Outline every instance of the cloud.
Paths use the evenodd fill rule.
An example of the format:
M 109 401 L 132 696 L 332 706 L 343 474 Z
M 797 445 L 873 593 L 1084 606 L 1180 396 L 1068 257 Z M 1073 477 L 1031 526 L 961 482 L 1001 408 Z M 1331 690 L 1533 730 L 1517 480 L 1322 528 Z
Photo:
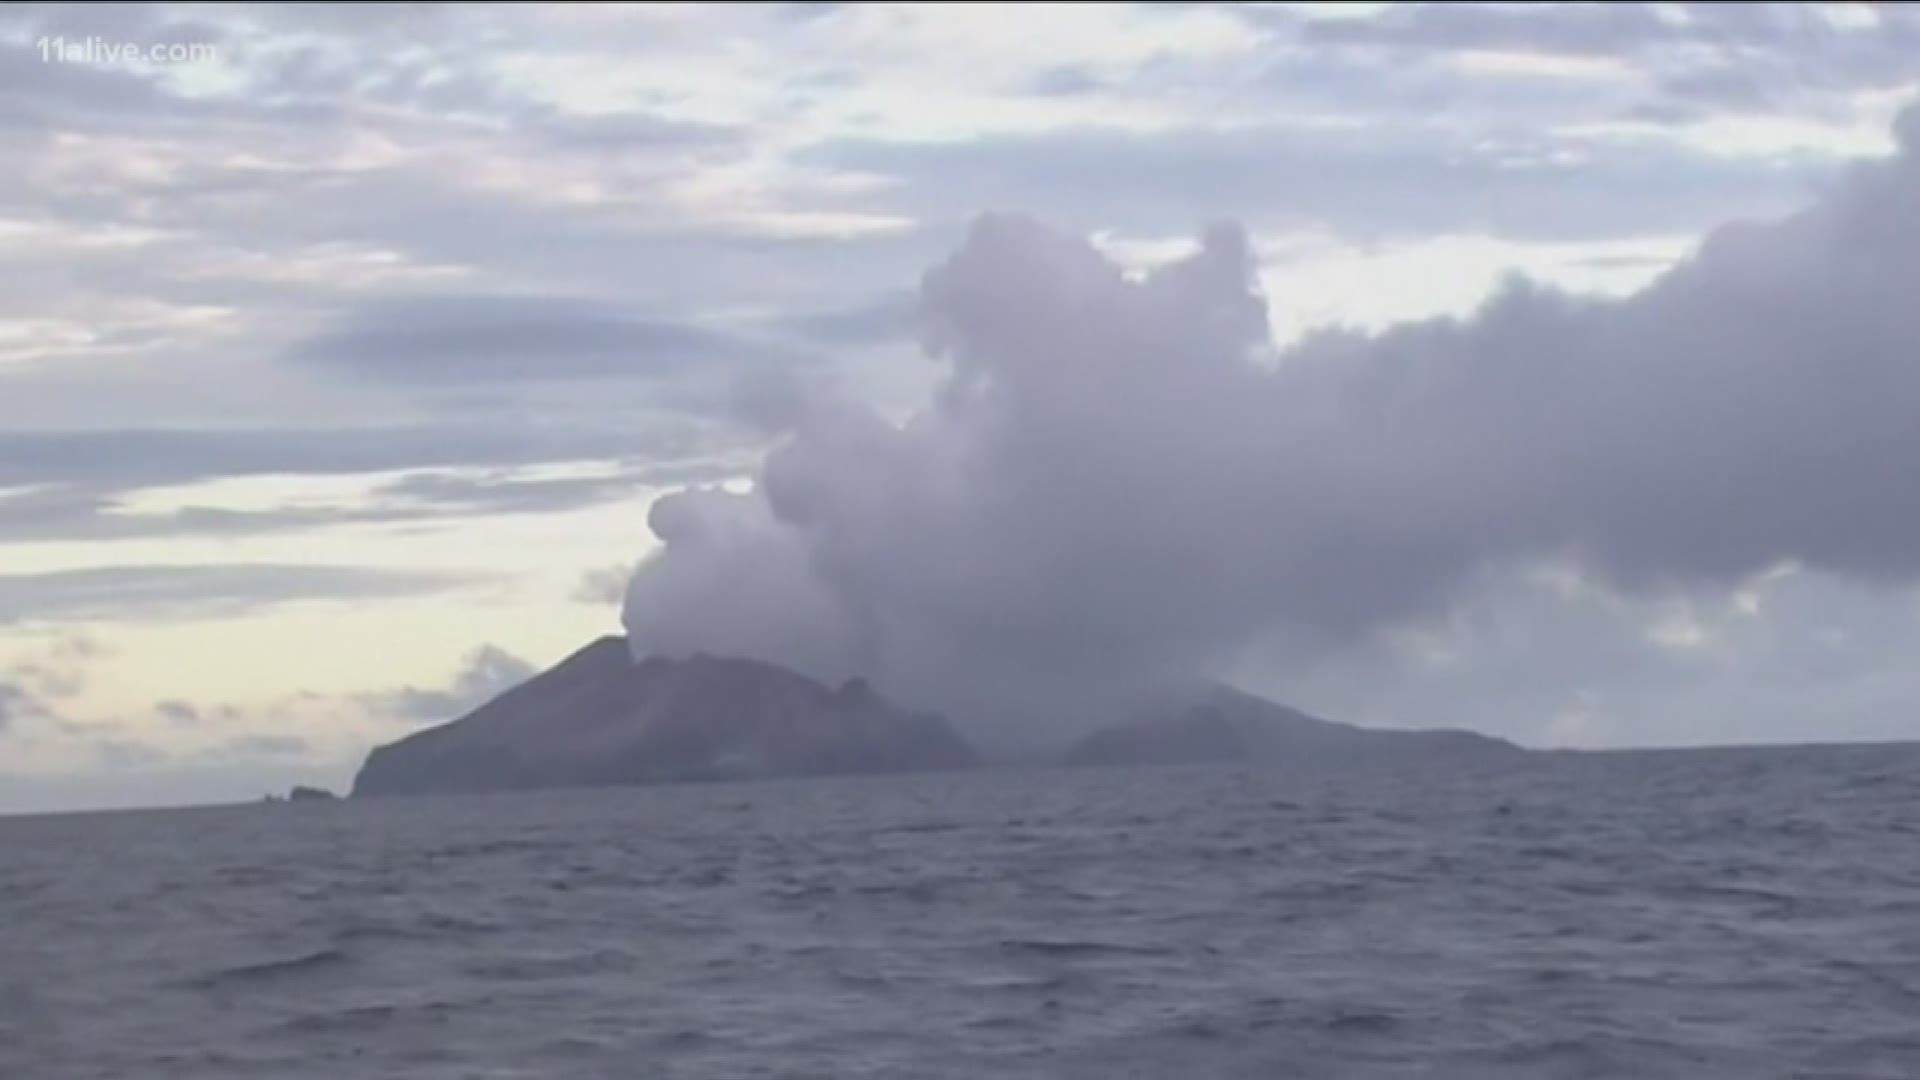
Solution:
M 1747 119 L 1778 128 L 1845 117 L 1872 95 L 1909 91 L 1919 73 L 1913 59 L 1920 42 L 1920 15 L 1908 6 L 1729 5 L 1579 4 L 1524 6 L 1489 4 L 1396 4 L 1364 19 L 1301 19 L 1293 13 L 1242 12 L 1295 43 L 1332 71 L 1371 69 L 1379 75 L 1376 88 L 1356 87 L 1362 99 L 1375 100 L 1398 89 L 1423 89 L 1430 107 L 1445 116 L 1470 99 L 1475 116 L 1510 115 L 1540 105 L 1583 113 L 1589 121 L 1634 120 L 1680 125 Z M 1479 94 L 1505 90 L 1507 103 Z
M 729 366 L 804 363 L 808 347 L 897 341 L 909 330 L 896 299 L 880 295 L 934 255 L 932 229 L 858 237 L 781 230 L 788 217 L 906 214 L 936 225 L 981 202 L 1033 208 L 1087 229 L 1185 229 L 1199 214 L 1232 211 L 1261 224 L 1329 220 L 1357 235 L 1460 228 L 1562 233 L 1691 226 L 1712 212 L 1773 206 L 1806 183 L 1807 171 L 1731 161 L 1684 146 L 1576 138 L 1566 132 L 1658 92 L 1602 106 L 1404 58 L 1433 48 L 1551 50 L 1586 40 L 1633 57 L 1707 37 L 1737 56 L 1784 56 L 1805 43 L 1900 56 L 1909 19 L 1889 13 L 1876 34 L 1826 32 L 1819 17 L 1735 20 L 1696 12 L 1694 31 L 1653 13 L 1417 11 L 1335 24 L 1274 8 L 1202 12 L 1195 20 L 1256 22 L 1267 36 L 1238 69 L 1213 48 L 1167 56 L 1151 39 L 1187 20 L 1147 10 L 1120 12 L 1129 46 L 1110 59 L 1102 34 L 1037 51 L 956 108 L 988 130 L 930 145 L 899 141 L 899 128 L 853 121 L 857 105 L 900 75 L 870 53 L 945 44 L 938 16 L 916 15 L 822 17 L 814 28 L 761 12 L 717 34 L 631 12 L 598 23 L 532 8 L 386 14 L 364 21 L 271 8 L 110 11 L 14 5 L 0 14 L 0 31 L 24 43 L 46 34 L 217 41 L 223 60 L 198 83 L 164 71 L 31 62 L 0 71 L 0 152 L 21 164 L 0 182 L 0 238 L 22 224 L 36 231 L 0 248 L 10 318 L 33 323 L 18 364 L 0 368 L 0 473 L 33 474 L 34 456 L 62 438 L 98 444 L 122 477 L 176 472 L 205 448 L 201 475 L 254 475 L 288 459 L 384 459 L 381 468 L 624 455 L 608 432 L 643 437 L 631 414 L 644 405 L 707 416 L 706 401 L 664 396 Z M 687 87 L 693 98 L 636 92 L 586 108 L 538 72 L 583 70 L 611 50 L 660 57 L 717 40 L 783 42 L 817 31 L 823 67 L 788 72 L 769 117 L 725 87 Z M 188 536 L 303 527 L 297 518 L 199 516 L 164 526 Z M 1049 97 L 1040 123 L 994 124 L 1005 106 L 1060 89 L 1085 106 Z M 1157 102 L 1137 131 L 1099 124 L 1134 115 L 1132 93 Z M 61 495 L 79 512 L 110 493 L 85 485 Z M 150 525 L 90 517 L 95 535 Z M 198 433 L 244 414 L 254 431 Z M 642 87 L 653 64 L 623 63 Z
M 367 492 L 330 505 L 295 504 L 254 509 L 191 505 L 165 511 L 129 511 L 120 500 L 136 492 L 90 492 L 78 487 L 53 485 L 0 499 L 0 527 L 11 540 L 85 540 L 208 536 L 234 538 L 311 531 L 347 525 L 414 523 L 509 515 L 535 515 L 567 511 L 629 499 L 648 488 L 724 478 L 740 471 L 737 463 L 719 459 L 610 466 L 606 463 L 579 463 L 596 469 L 592 474 L 572 476 L 524 475 L 513 469 L 444 471 L 422 470 L 369 484 Z
M 470 652 L 448 685 L 434 688 L 405 687 L 401 689 L 360 695 L 360 702 L 366 710 L 377 715 L 410 722 L 442 722 L 459 717 L 537 673 L 534 665 L 490 643 Z
M 1010 134 L 953 142 L 839 138 L 807 151 L 821 163 L 896 177 L 903 181 L 887 195 L 901 211 L 938 216 L 956 205 L 1017 207 L 1087 230 L 1116 227 L 1149 232 L 1186 228 L 1204 214 L 1228 211 L 1269 229 L 1328 228 L 1356 238 L 1395 238 L 1461 233 L 1545 240 L 1582 240 L 1695 229 L 1737 213 L 1770 212 L 1811 187 L 1825 163 L 1788 161 L 1764 171 L 1655 142 L 1602 148 L 1556 132 L 1489 130 L 1463 152 L 1459 133 L 1400 118 L 1353 126 L 1303 122 L 1200 125 L 1150 132 L 1088 126 L 1036 134 Z
M 1035 209 L 1074 230 L 1154 241 L 1226 212 L 1282 245 L 1298 224 L 1339 244 L 1455 231 L 1609 238 L 1770 211 L 1803 194 L 1856 139 L 1804 154 L 1780 143 L 1852 135 L 1918 72 L 1914 13 L 1900 8 L 1389 6 L 1358 20 L 1282 5 L 1125 9 L 1036 28 L 922 10 L 816 6 L 703 10 L 309 6 L 5 5 L 0 37 L 24 50 L 40 35 L 218 42 L 222 60 L 190 71 L 31 63 L 0 67 L 0 356 L 0 535 L 9 541 L 195 538 L 194 550 L 287 534 L 485 514 L 540 514 L 624 496 L 620 481 L 513 476 L 530 463 L 689 460 L 742 444 L 718 419 L 724 369 L 785 370 L 811 349 L 839 349 L 857 393 L 897 406 L 925 385 L 898 348 L 914 327 L 900 293 L 982 203 Z M 903 557 L 887 540 L 815 537 L 762 505 L 712 525 L 713 536 L 768 555 L 765 589 L 820 606 L 826 661 L 867 650 L 860 637 L 942 627 L 906 652 L 933 657 L 974 555 L 930 532 L 928 601 L 891 582 L 871 604 L 846 584 Z M 199 506 L 135 515 L 133 492 L 224 477 L 331 476 L 435 468 L 462 470 L 395 481 L 361 505 Z M 0 623 L 75 606 L 102 616 L 154 604 L 135 566 L 123 601 L 100 582 L 0 583 Z M 951 482 L 970 491 L 1012 466 L 955 452 Z M 215 576 L 184 581 L 250 607 L 268 587 Z M 738 557 L 708 551 L 713 584 L 687 587 L 689 605 L 724 592 Z M 871 484 L 877 508 L 949 499 L 938 484 L 909 499 L 884 475 Z M 1407 310 L 1405 286 L 1369 279 L 1368 315 Z M 714 605 L 699 617 L 738 622 L 738 640 L 759 640 L 755 610 Z M 873 570 L 814 564 L 859 561 L 839 548 L 857 541 L 879 550 Z M 1038 525 L 981 538 L 988 564 Z M 970 419 L 955 444 L 994 446 Z M 1162 487 L 1191 461 L 1171 450 Z M 1729 135 L 1707 130 L 1726 117 L 1752 121 Z M 1015 485 L 1006 503 L 1047 513 Z M 881 438 L 873 469 L 902 460 Z M 648 483 L 719 480 L 656 473 Z
M 264 734 L 255 734 L 234 737 L 227 740 L 221 746 L 226 754 L 242 757 L 304 757 L 313 750 L 308 740 L 297 736 Z
M 343 566 L 252 563 L 228 565 L 134 565 L 32 573 L 0 574 L 0 625 L 30 622 L 99 619 L 134 621 L 177 617 L 183 614 L 231 613 L 254 610 L 292 601 L 342 599 L 411 595 L 455 589 L 478 580 L 472 573 L 436 572 Z
M 1036 74 L 1029 84 L 1033 92 L 1039 95 L 1069 97 L 1098 92 L 1110 85 L 1101 76 L 1084 68 L 1069 66 L 1059 66 L 1042 71 Z
M 83 693 L 89 684 L 91 663 L 107 654 L 107 649 L 93 637 L 83 632 L 61 635 L 36 657 L 16 662 L 0 671 L 0 675 L 38 698 L 50 701 L 71 699 Z
M 155 703 L 154 712 L 175 727 L 195 727 L 203 721 L 203 714 L 199 707 L 189 702 L 176 699 L 168 699 Z
M 165 699 L 154 703 L 153 712 L 171 726 L 177 728 L 196 728 L 216 722 L 227 725 L 236 725 L 247 721 L 247 714 L 240 708 L 232 704 L 202 705 L 180 699 Z
M 1231 214 L 1258 232 L 1307 226 L 1363 241 L 1464 233 L 1539 240 L 1591 239 L 1699 230 L 1729 218 L 1776 213 L 1800 198 L 1844 157 L 1877 151 L 1871 136 L 1888 96 L 1909 93 L 1919 78 L 1920 15 L 1884 4 L 1869 30 L 1846 29 L 1826 10 L 1808 7 L 1754 15 L 1754 4 L 1679 12 L 1646 5 L 1442 5 L 1397 5 L 1368 17 L 1326 19 L 1287 5 L 1238 5 L 1224 9 L 1259 28 L 1260 44 L 1243 58 L 1211 58 L 1204 74 L 1165 62 L 1144 63 L 1084 96 L 1105 107 L 956 137 L 945 130 L 840 131 L 797 152 L 801 162 L 892 179 L 870 202 L 929 221 L 955 221 L 955 208 L 1018 208 L 1079 231 L 1183 231 L 1205 216 Z
M 234 761 L 258 764 L 264 761 L 310 766 L 316 749 L 311 741 L 301 736 L 276 733 L 252 733 L 233 736 L 213 746 L 186 754 L 175 754 L 159 743 L 117 734 L 101 736 L 97 731 L 86 747 L 99 767 L 116 772 L 139 772 L 151 770 L 158 766 L 175 766 Z
M 859 672 L 908 697 L 976 712 L 1001 699 L 1056 702 L 1120 678 L 1165 680 L 1215 668 L 1259 639 L 1330 650 L 1442 613 L 1487 574 L 1542 559 L 1567 559 L 1612 588 L 1641 593 L 1728 590 L 1783 563 L 1857 580 L 1908 580 L 1920 573 L 1920 496 L 1906 475 L 1920 448 L 1910 402 L 1920 400 L 1920 313 L 1904 285 L 1920 272 L 1920 109 L 1901 119 L 1899 156 L 1855 168 L 1817 204 L 1780 222 L 1725 227 L 1649 289 L 1623 300 L 1585 300 L 1519 281 L 1470 318 L 1409 324 L 1381 334 L 1322 334 L 1275 358 L 1245 238 L 1232 227 L 1211 230 L 1194 256 L 1133 278 L 1087 242 L 1011 216 L 981 219 L 956 255 L 927 274 L 920 293 L 932 349 L 948 366 L 933 405 L 898 426 L 849 401 L 820 401 L 767 459 L 751 494 L 695 489 L 656 502 L 650 523 L 663 544 L 633 577 L 623 616 L 637 652 L 744 652 L 833 677 Z
M 832 310 L 791 315 L 781 319 L 778 325 L 796 335 L 802 340 L 821 345 L 854 346 L 910 340 L 914 331 L 915 299 L 910 293 L 888 293 L 878 298 L 858 305 Z
M 12 541 L 211 536 L 247 537 L 348 525 L 416 522 L 491 515 L 550 513 L 631 498 L 639 489 L 735 476 L 742 468 L 737 445 L 745 433 L 727 435 L 664 419 L 640 433 L 573 424 L 551 431 L 441 424 L 415 428 L 191 430 L 14 431 L 0 433 L 0 534 Z M 368 473 L 365 496 L 322 506 L 309 502 L 242 508 L 187 504 L 172 509 L 131 512 L 125 504 L 137 492 L 216 479 L 274 475 L 345 477 Z
M 362 377 L 402 383 L 480 384 L 501 381 L 595 379 L 665 379 L 742 365 L 808 363 L 809 358 L 793 350 L 740 339 L 684 323 L 638 318 L 613 305 L 574 298 L 490 295 L 472 296 L 441 295 L 389 301 L 358 313 L 351 322 L 300 344 L 292 352 L 294 360 Z
M 1912 71 L 1909 47 L 1920 38 L 1920 17 L 1899 5 L 1876 5 L 1871 25 L 1850 27 L 1817 6 L 1773 5 L 1690 6 L 1679 13 L 1650 4 L 1560 4 L 1528 8 L 1494 4 L 1415 3 L 1394 5 L 1369 19 L 1307 21 L 1300 27 L 1302 40 L 1320 48 L 1369 48 L 1418 56 L 1488 53 L 1633 61 L 1637 66 L 1658 72 L 1748 64 L 1791 77 L 1806 87 L 1836 84 L 1850 88 L 1869 86 Z
M 4 733 L 18 721 L 52 719 L 56 715 L 46 701 L 39 695 L 14 681 L 0 681 L 0 735 Z
M 0 736 L 21 721 L 51 724 L 58 729 L 71 724 L 58 705 L 81 694 L 89 683 L 89 665 L 107 650 L 87 634 L 68 634 L 58 638 L 35 658 L 19 661 L 0 669 Z M 0 615 L 0 626 L 7 621 Z
M 168 761 L 171 757 L 166 751 L 148 742 L 131 738 L 112 737 L 100 739 L 92 744 L 93 757 L 102 768 L 113 771 L 134 771 L 147 769 Z
M 221 477 L 278 474 L 338 475 L 433 467 L 489 467 L 640 456 L 683 457 L 703 450 L 698 429 L 669 423 L 642 433 L 594 424 L 552 429 L 535 426 L 508 429 L 496 424 L 436 422 L 417 424 L 287 427 L 13 430 L 0 431 L 0 485 L 74 484 L 117 491 Z
M 1481 583 L 1438 618 L 1382 634 L 1332 655 L 1304 658 L 1282 644 L 1250 650 L 1232 669 L 1233 681 L 1324 715 L 1380 726 L 1466 726 L 1531 744 L 1615 747 L 1911 738 L 1911 701 L 1920 691 L 1920 677 L 1898 658 L 1920 645 L 1920 590 L 1785 568 L 1730 593 L 1621 595 L 1563 565 L 1541 565 L 1508 572 Z
M 613 469 L 580 476 L 519 475 L 507 470 L 442 472 L 420 471 L 379 486 L 372 495 L 376 501 L 391 500 L 422 507 L 441 514 L 480 514 L 535 513 L 571 509 L 617 500 L 644 488 L 712 480 L 730 475 L 737 466 L 725 460 L 701 460 L 685 462 L 658 462 L 626 464 Z
M 632 572 L 632 566 L 618 566 L 591 570 L 583 575 L 573 595 L 574 601 L 582 603 L 616 605 L 623 601 Z
M 1398 5 L 1367 19 L 1310 21 L 1304 25 L 1304 39 L 1326 46 L 1355 45 L 1387 45 L 1465 50 L 1509 50 L 1582 56 L 1607 56 L 1631 53 L 1646 45 L 1686 37 L 1685 29 L 1662 17 L 1648 5 L 1557 5 L 1526 12 L 1503 9 L 1495 5 L 1414 4 Z

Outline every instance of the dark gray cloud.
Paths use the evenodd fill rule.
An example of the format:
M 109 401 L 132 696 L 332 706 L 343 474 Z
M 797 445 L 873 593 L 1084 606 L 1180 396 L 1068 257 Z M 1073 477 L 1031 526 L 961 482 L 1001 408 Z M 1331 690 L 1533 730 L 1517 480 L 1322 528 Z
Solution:
M 355 314 L 347 324 L 303 343 L 292 351 L 296 361 L 370 378 L 403 383 L 481 384 L 498 381 L 593 379 L 660 379 L 726 371 L 747 364 L 806 364 L 811 358 L 788 348 L 747 341 L 687 324 L 633 317 L 617 305 L 571 298 L 442 295 L 385 302 Z
M 412 687 L 361 695 L 360 706 L 376 715 L 412 723 L 437 723 L 455 719 L 534 675 L 538 669 L 532 664 L 494 645 L 488 644 L 479 647 L 468 655 L 448 686 L 430 688 Z
M 34 622 L 105 620 L 132 622 L 173 617 L 248 611 L 293 601 L 402 596 L 455 589 L 481 580 L 472 574 L 447 571 L 432 572 L 344 566 L 251 563 L 230 565 L 134 565 L 36 573 L 0 573 L 0 625 Z
M 1047 69 L 1034 76 L 1029 85 L 1032 92 L 1045 96 L 1068 97 L 1094 93 L 1107 88 L 1111 85 L 1109 81 L 1096 73 L 1080 67 L 1064 66 Z
M 604 423 L 506 428 L 491 423 L 450 421 L 400 425 L 341 425 L 304 427 L 0 430 L 0 485 L 85 484 L 119 491 L 215 478 L 275 474 L 338 475 L 439 467 L 513 466 L 601 459 L 692 457 L 712 449 L 709 432 L 696 424 L 665 418 L 641 432 Z
M 555 513 L 635 498 L 648 488 L 720 480 L 741 472 L 740 463 L 720 458 L 695 462 L 636 464 L 606 474 L 582 476 L 524 476 L 507 469 L 480 473 L 419 472 L 375 485 L 360 505 L 300 506 L 240 510 L 192 505 L 165 512 L 125 513 L 118 500 L 132 490 L 91 490 L 58 484 L 0 501 L 0 535 L 9 540 L 84 540 L 214 536 L 232 538 L 271 535 L 349 525 L 440 522 L 487 516 Z
M 733 474 L 739 465 L 722 459 L 689 462 L 636 463 L 610 473 L 582 476 L 528 476 L 502 471 L 479 473 L 420 472 L 383 484 L 373 493 L 376 500 L 394 499 L 426 504 L 441 512 L 492 514 L 565 510 L 630 497 L 643 488 L 717 480 Z
M 664 545 L 634 576 L 624 616 L 637 650 L 734 652 L 780 660 L 832 677 L 861 672 L 906 696 L 976 710 L 993 690 L 1042 698 L 1116 677 L 1167 678 L 1216 666 L 1256 640 L 1277 638 L 1303 649 L 1335 647 L 1444 610 L 1483 574 L 1535 559 L 1569 559 L 1618 590 L 1724 590 L 1784 562 L 1853 579 L 1908 580 L 1920 573 L 1920 496 L 1906 475 L 1920 455 L 1911 402 L 1920 401 L 1920 313 L 1905 287 L 1920 270 L 1920 109 L 1900 121 L 1901 154 L 1853 170 L 1813 207 L 1773 224 L 1728 226 L 1644 292 L 1620 301 L 1583 300 L 1520 282 L 1470 318 L 1409 324 L 1379 335 L 1323 334 L 1264 364 L 1268 330 L 1244 237 L 1231 227 L 1210 232 L 1200 253 L 1135 281 L 1086 242 L 1012 217 L 981 220 L 959 253 L 925 277 L 921 303 L 949 373 L 932 406 L 900 427 L 848 402 L 820 403 L 766 461 L 753 494 L 695 490 L 656 502 L 650 523 Z
M 181 699 L 166 699 L 154 703 L 153 713 L 174 728 L 195 728 L 210 722 L 238 724 L 246 718 L 238 707 L 230 704 L 202 705 Z
M 610 153 L 630 154 L 635 147 L 709 147 L 733 144 L 746 137 L 747 133 L 733 126 L 662 117 L 646 113 L 622 113 L 586 116 L 563 113 L 548 107 L 535 106 L 526 110 L 524 122 L 542 138 L 562 147 L 601 150 Z
M 24 499 L 13 505 L 0 505 L 0 532 L 10 541 L 134 539 L 208 537 L 243 538 L 355 524 L 386 524 L 434 520 L 465 515 L 428 507 L 292 508 L 257 510 L 193 507 L 162 513 L 127 514 L 118 511 L 112 498 L 63 492 L 70 497 L 59 500 Z
M 197 727 L 204 719 L 201 709 L 193 703 L 176 699 L 168 699 L 155 703 L 154 712 L 174 727 Z

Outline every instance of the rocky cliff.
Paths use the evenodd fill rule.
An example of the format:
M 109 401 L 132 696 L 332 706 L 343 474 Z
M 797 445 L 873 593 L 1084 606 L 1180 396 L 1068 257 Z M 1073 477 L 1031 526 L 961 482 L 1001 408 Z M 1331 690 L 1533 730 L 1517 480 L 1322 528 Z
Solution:
M 624 638 L 604 637 L 462 718 L 374 749 L 354 782 L 354 796 L 432 793 L 955 768 L 975 764 L 974 752 L 940 717 L 896 708 L 858 679 L 834 689 L 775 665 L 748 660 L 710 657 L 633 660 Z

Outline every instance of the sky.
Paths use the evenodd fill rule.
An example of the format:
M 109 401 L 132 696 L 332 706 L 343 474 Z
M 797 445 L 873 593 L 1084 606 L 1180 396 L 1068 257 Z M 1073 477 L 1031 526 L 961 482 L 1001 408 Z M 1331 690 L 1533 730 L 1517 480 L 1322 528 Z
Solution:
M 755 652 L 825 676 L 853 671 L 1013 739 L 1060 701 L 1093 702 L 1112 674 L 1217 677 L 1332 718 L 1389 727 L 1465 726 L 1545 748 L 1920 738 L 1920 512 L 1899 481 L 1920 331 L 1899 288 L 1920 220 L 1920 11 L 1894 5 L 16 5 L 0 12 L 0 500 L 0 811 L 223 801 L 313 782 L 343 788 L 368 747 L 454 716 L 602 634 L 629 630 L 641 650 Z

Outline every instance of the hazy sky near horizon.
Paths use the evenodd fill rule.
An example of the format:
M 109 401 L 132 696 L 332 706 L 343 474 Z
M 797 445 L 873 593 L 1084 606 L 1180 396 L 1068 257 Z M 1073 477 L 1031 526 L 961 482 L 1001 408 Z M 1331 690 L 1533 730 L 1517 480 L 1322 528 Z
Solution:
M 917 414 L 948 374 L 915 336 L 921 275 L 963 250 L 982 211 L 1026 213 L 1138 273 L 1191 255 L 1212 222 L 1239 222 L 1275 355 L 1328 327 L 1375 333 L 1415 320 L 1472 314 L 1512 274 L 1580 296 L 1619 298 L 1645 291 L 1721 224 L 1775 219 L 1832 196 L 1851 170 L 1895 154 L 1895 119 L 1920 89 L 1920 12 L 1893 5 L 475 6 L 17 4 L 0 12 L 0 334 L 0 810 L 247 798 L 300 781 L 343 786 L 367 747 L 457 712 L 620 624 L 625 573 L 658 544 L 647 522 L 655 498 L 691 484 L 749 485 L 771 436 L 741 410 L 740 386 L 825 385 L 895 421 Z M 1532 558 L 1331 649 L 1273 635 L 1212 659 L 1212 672 L 1325 716 L 1391 726 L 1465 725 L 1544 747 L 1920 737 L 1920 595 L 1903 575 L 1852 576 L 1780 564 L 1705 588 L 1620 590 L 1577 565 Z M 128 54 L 179 45 L 179 60 Z

